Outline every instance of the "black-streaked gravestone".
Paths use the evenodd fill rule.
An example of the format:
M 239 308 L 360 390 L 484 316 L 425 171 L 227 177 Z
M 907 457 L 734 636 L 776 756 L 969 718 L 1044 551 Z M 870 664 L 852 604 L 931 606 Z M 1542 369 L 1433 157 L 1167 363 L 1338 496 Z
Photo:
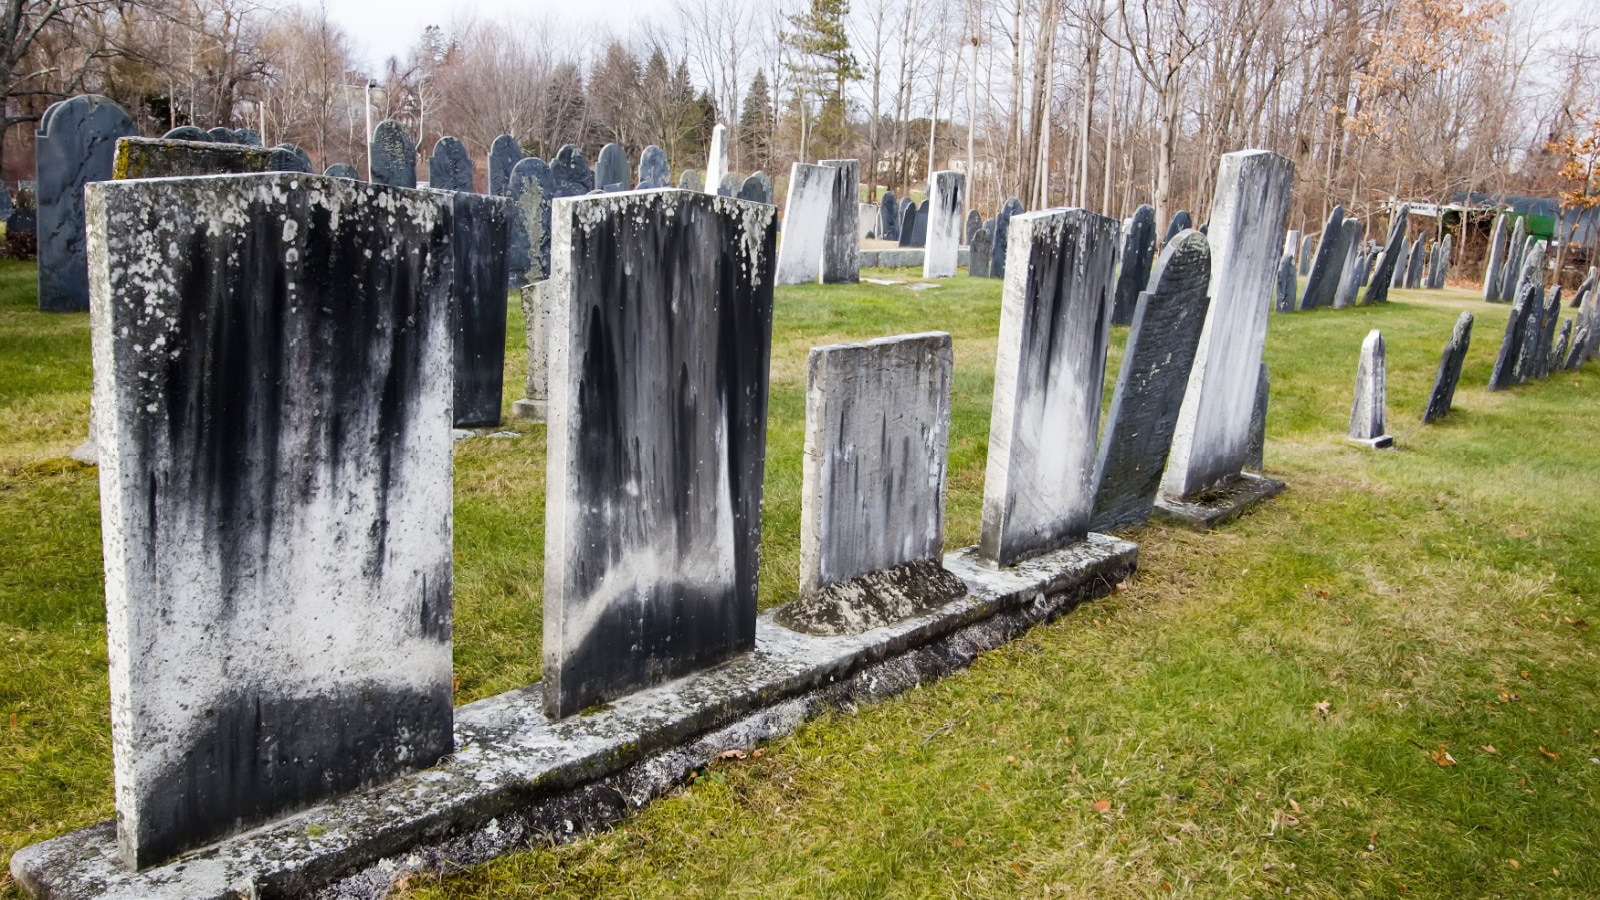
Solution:
M 775 207 L 668 189 L 557 201 L 550 292 L 550 412 L 546 516 L 543 696 L 547 714 L 559 718 L 657 682 L 711 666 L 754 646 L 773 294 Z
M 918 206 L 911 247 L 924 248 L 926 244 L 928 226 L 929 206 L 928 200 L 924 199 Z
M 564 198 L 589 194 L 596 188 L 594 174 L 581 150 L 573 144 L 566 144 L 559 149 L 549 165 L 555 184 L 555 192 L 552 198 Z
M 1301 238 L 1297 263 L 1297 274 L 1301 276 L 1309 275 L 1315 245 L 1315 239 L 1313 235 L 1307 234 Z
M 544 279 L 549 272 L 544 263 L 549 241 L 545 223 L 550 217 L 550 200 L 545 192 L 549 178 L 548 170 L 539 158 L 523 158 L 514 169 L 508 191 L 511 213 L 507 248 L 509 285 L 516 287 Z
M 1409 204 L 1403 204 L 1391 219 L 1389 232 L 1382 257 L 1376 268 L 1362 301 L 1364 305 L 1370 305 L 1387 302 L 1389 290 L 1393 283 L 1395 272 L 1403 254 L 1406 241 L 1406 231 L 1409 220 Z
M 1260 366 L 1294 174 L 1293 162 L 1272 152 L 1253 150 L 1224 154 L 1220 163 L 1211 221 L 1218 229 L 1210 238 L 1212 263 L 1209 293 L 1212 299 L 1175 433 L 1173 450 L 1163 482 L 1164 493 L 1184 500 L 1238 476 L 1245 462 L 1254 394 Z
M 736 195 L 738 199 L 768 204 L 774 203 L 774 189 L 771 181 L 764 172 L 758 171 L 744 179 Z
M 274 151 L 229 143 L 197 142 L 135 137 L 124 137 L 117 141 L 112 175 L 118 180 L 167 177 L 191 177 L 215 174 L 247 174 L 274 171 Z
M 220 126 L 209 129 L 206 133 L 211 141 L 218 143 L 232 143 L 234 139 L 234 134 L 230 129 Z
M 488 158 L 488 194 L 495 196 L 506 196 L 512 171 L 517 163 L 524 158 L 524 153 L 516 139 L 508 134 L 501 134 L 495 138 L 490 147 Z
M 1297 309 L 1297 301 L 1298 283 L 1293 254 L 1285 253 L 1279 265 L 1274 305 L 1275 311 L 1281 313 L 1294 313 Z
M 971 240 L 983 223 L 982 217 L 977 209 L 972 209 L 968 211 L 963 230 L 962 241 L 963 244 L 970 245 Z
M 900 229 L 899 205 L 893 190 L 886 190 L 881 196 L 879 205 L 877 235 L 879 240 L 892 241 L 898 241 Z
M 1347 235 L 1343 228 L 1344 208 L 1337 204 L 1330 214 L 1320 237 L 1307 281 L 1301 297 L 1300 310 L 1309 310 L 1331 304 L 1337 288 L 1346 249 L 1343 243 Z
M 1561 298 L 1563 287 L 1559 284 L 1554 287 L 1543 307 L 1537 344 L 1528 361 L 1528 372 L 1531 377 L 1543 379 L 1549 375 L 1548 359 L 1561 315 Z
M 474 191 L 474 170 L 471 156 L 464 144 L 456 137 L 446 136 L 438 140 L 428 160 L 428 186 L 433 189 L 463 192 Z
M 1544 283 L 1544 262 L 1547 251 L 1547 242 L 1537 239 L 1524 255 L 1522 262 L 1523 270 L 1520 281 L 1524 285 L 1531 285 L 1537 288 L 1522 324 L 1523 333 L 1519 339 L 1519 352 L 1513 368 L 1513 376 L 1518 384 L 1532 377 L 1537 377 L 1536 363 L 1547 351 L 1548 345 L 1541 345 L 1541 337 L 1545 334 L 1546 302 L 1546 289 Z
M 186 125 L 174 128 L 165 133 L 162 138 L 166 140 L 172 140 L 208 143 L 213 141 L 208 132 L 193 125 Z
M 141 868 L 281 814 L 434 762 L 452 750 L 451 568 L 451 207 L 447 196 L 300 173 L 105 182 L 89 188 L 95 307 L 91 319 L 99 439 L 118 841 L 124 862 Z
M 1149 279 L 1156 249 L 1156 221 L 1154 208 L 1146 204 L 1138 207 L 1123 238 L 1120 269 L 1116 284 L 1113 312 L 1113 324 L 1128 325 L 1133 321 L 1134 311 Z
M 1506 254 L 1497 289 L 1497 302 L 1514 303 L 1518 295 L 1518 281 L 1521 275 L 1521 263 L 1528 246 L 1526 230 L 1526 217 L 1518 217 L 1512 227 L 1511 236 L 1507 243 Z
M 992 234 L 987 224 L 980 227 L 976 234 L 972 238 L 969 250 L 969 259 L 968 276 L 973 277 L 988 277 L 991 264 Z
M 506 252 L 512 229 L 514 199 L 487 196 L 465 190 L 449 193 L 453 208 L 453 258 L 452 295 L 454 388 L 453 393 L 453 424 L 461 429 L 499 425 L 501 417 L 506 338 L 508 270 L 513 254 Z
M 70 312 L 90 309 L 85 229 L 84 192 L 86 184 L 112 179 L 117 140 L 138 133 L 134 123 L 118 105 L 100 95 L 83 95 L 53 104 L 45 112 L 35 136 L 35 158 L 38 310 L 48 312 Z
M 901 200 L 900 211 L 899 233 L 897 240 L 898 246 L 908 248 L 914 246 L 913 242 L 918 210 L 917 205 L 908 197 Z
M 1270 396 L 1270 378 L 1267 366 L 1263 361 L 1260 368 L 1255 394 L 1255 401 L 1253 406 L 1244 469 L 1260 473 L 1264 471 L 1264 448 L 1266 436 L 1266 426 Z
M 686 170 L 680 174 L 678 185 L 678 189 L 700 192 L 704 192 L 704 177 L 703 172 L 696 170 Z
M 626 151 L 620 144 L 609 143 L 603 146 L 596 160 L 594 178 L 596 187 L 611 192 L 630 189 L 632 185 L 631 165 Z
M 648 146 L 642 151 L 639 163 L 637 185 L 637 189 L 667 188 L 671 186 L 670 164 L 666 152 L 659 146 L 653 144 Z
M 1486 302 L 1496 302 L 1498 298 L 1498 290 L 1502 269 L 1506 260 L 1508 234 L 1506 228 L 1507 216 L 1501 215 L 1496 217 L 1489 241 L 1488 254 L 1485 269 L 1482 296 Z
M 1163 236 L 1162 245 L 1164 247 L 1183 231 L 1194 228 L 1190 213 L 1186 210 L 1178 210 L 1171 218 Z
M 839 168 L 798 162 L 792 164 L 785 207 L 785 220 L 775 273 L 776 283 L 782 285 L 817 283 L 829 234 L 829 212 L 841 172 Z
M 834 181 L 827 219 L 827 234 L 821 259 L 820 280 L 824 284 L 858 283 L 860 266 L 859 205 L 860 163 L 854 159 L 824 159 L 818 164 L 837 169 L 839 174 Z
M 941 606 L 967 594 L 962 580 L 943 569 L 944 505 L 953 357 L 950 334 L 928 333 L 814 348 L 809 353 L 801 519 L 800 600 L 781 608 L 776 619 L 787 627 L 812 634 L 856 634 Z
M 1428 249 L 1424 245 L 1424 238 L 1420 236 L 1412 243 L 1405 282 L 1406 289 L 1420 289 L 1422 285 L 1423 271 L 1428 259 Z
M 25 187 L 18 187 L 12 210 L 5 219 L 7 240 L 11 241 L 26 236 L 31 237 L 35 235 L 37 226 L 35 202 L 33 191 Z
M 1356 301 L 1362 276 L 1361 265 L 1362 242 L 1365 234 L 1365 225 L 1364 220 L 1346 217 L 1340 226 L 1345 233 L 1340 240 L 1340 245 L 1345 252 L 1342 264 L 1339 269 L 1337 286 L 1334 292 L 1332 306 L 1336 309 L 1348 308 Z
M 1518 383 L 1517 370 L 1528 322 L 1534 308 L 1539 305 L 1539 285 L 1525 282 L 1520 289 L 1517 298 L 1512 306 L 1502 341 L 1487 389 L 1491 391 L 1498 391 Z
M 1207 293 L 1211 276 L 1209 246 L 1205 237 L 1190 229 L 1165 245 L 1158 260 L 1147 291 L 1140 293 L 1095 467 L 1095 499 L 1089 529 L 1103 532 L 1142 524 L 1150 518 L 1170 451 L 1175 425 L 1210 301 Z
M 1094 472 L 1106 352 L 1109 341 L 1113 268 L 1120 223 L 1080 208 L 1009 215 L 1012 262 L 1004 283 L 979 552 L 986 561 L 1004 567 L 1085 539 L 1095 499 Z
M 1429 400 L 1422 416 L 1422 423 L 1427 424 L 1440 418 L 1450 411 L 1464 361 L 1470 345 L 1474 316 L 1469 312 L 1463 311 L 1458 318 L 1451 337 L 1444 347 Z
M 402 124 L 394 120 L 384 120 L 375 127 L 370 150 L 371 170 L 371 181 L 376 184 L 413 189 L 416 185 L 416 172 L 417 152 L 415 142 Z
M 1385 421 L 1386 405 L 1386 362 L 1385 345 L 1380 330 L 1372 329 L 1364 340 L 1357 372 L 1352 410 L 1349 423 L 1348 440 L 1372 449 L 1380 449 L 1393 446 L 1393 438 L 1387 434 Z
M 1014 216 L 1022 214 L 1023 208 L 1019 199 L 1010 198 L 1005 201 L 997 215 L 992 233 L 989 277 L 1003 280 L 1006 271 L 1010 221 Z
M 327 177 L 335 177 L 356 180 L 360 180 L 360 175 L 358 170 L 354 166 L 344 163 L 337 163 L 327 167 L 322 174 Z
M 957 272 L 963 225 L 962 211 L 965 207 L 965 174 L 954 171 L 934 172 L 930 180 L 929 209 L 927 230 L 928 238 L 924 259 L 924 278 L 953 277 Z

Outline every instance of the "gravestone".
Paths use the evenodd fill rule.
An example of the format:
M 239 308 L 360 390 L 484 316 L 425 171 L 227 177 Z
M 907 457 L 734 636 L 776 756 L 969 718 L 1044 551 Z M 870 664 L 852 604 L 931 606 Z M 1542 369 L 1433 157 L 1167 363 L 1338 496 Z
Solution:
M 985 561 L 1003 567 L 1081 541 L 1087 536 L 1095 498 L 1094 473 L 1103 379 L 1110 328 L 1112 276 L 1120 223 L 1080 208 L 1010 215 L 1012 261 L 1004 283 L 979 550 Z
M 1298 299 L 1297 295 L 1298 285 L 1293 254 L 1285 253 L 1279 267 L 1274 307 L 1275 311 L 1282 313 L 1291 313 L 1296 311 Z
M 1314 236 L 1308 234 L 1303 236 L 1300 243 L 1297 264 L 1297 274 L 1301 276 L 1309 275 L 1315 244 Z
M 707 192 L 719 190 L 724 178 L 728 174 L 726 130 L 723 124 L 718 123 L 714 127 L 708 153 L 708 157 L 704 179 Z
M 7 242 L 21 238 L 32 239 L 36 234 L 37 225 L 36 212 L 36 204 L 33 191 L 25 187 L 19 187 L 11 212 L 5 217 Z
M 218 143 L 232 143 L 234 139 L 234 134 L 230 129 L 220 126 L 209 129 L 206 133 L 211 141 Z
M 908 198 L 901 200 L 899 230 L 897 241 L 899 247 L 909 248 L 913 246 L 915 228 L 918 215 L 918 206 Z
M 918 205 L 911 247 L 922 248 L 926 246 L 929 211 L 929 204 L 927 199 Z
M 1393 446 L 1393 438 L 1387 434 L 1385 421 L 1386 387 L 1385 345 L 1380 330 L 1372 329 L 1364 340 L 1356 378 L 1354 397 L 1348 432 L 1348 440 L 1372 449 L 1381 449 Z
M 729 172 L 723 175 L 716 192 L 719 196 L 732 198 L 737 196 L 743 184 L 743 180 L 737 173 Z
M 370 151 L 371 169 L 371 181 L 376 184 L 413 189 L 416 185 L 416 162 L 417 152 L 415 143 L 402 124 L 393 120 L 383 120 L 374 129 Z
M 869 202 L 858 202 L 858 240 L 863 242 L 874 238 L 878 209 L 877 205 Z
M 1345 253 L 1343 262 L 1339 269 L 1337 286 L 1334 292 L 1332 306 L 1336 309 L 1347 308 L 1355 303 L 1360 286 L 1361 276 L 1360 266 L 1361 245 L 1365 232 L 1365 224 L 1363 220 L 1347 217 L 1340 226 L 1345 233 L 1340 240 L 1340 244 Z
M 472 158 L 464 144 L 456 137 L 444 136 L 437 141 L 428 161 L 428 185 L 431 189 L 471 193 L 474 189 L 474 172 Z
M 1548 344 L 1541 345 L 1541 338 L 1545 334 L 1546 304 L 1546 295 L 1544 283 L 1544 264 L 1547 251 L 1547 242 L 1536 239 L 1522 258 L 1522 273 L 1518 283 L 1535 289 L 1527 313 L 1522 320 L 1522 334 L 1518 340 L 1518 355 L 1515 360 L 1512 374 L 1516 383 L 1521 383 L 1532 377 L 1537 377 L 1537 361 L 1543 358 L 1548 349 Z
M 1454 396 L 1466 355 L 1470 347 L 1471 335 L 1474 318 L 1470 312 L 1463 311 L 1457 321 L 1451 336 L 1443 350 L 1430 396 L 1421 421 L 1426 425 L 1448 414 L 1452 406 Z
M 117 140 L 112 171 L 116 180 L 170 177 L 192 177 L 216 174 L 248 174 L 274 171 L 274 151 L 229 143 L 197 142 L 135 137 L 125 137 Z
M 93 346 L 105 555 L 113 762 L 119 847 L 124 863 L 138 869 L 285 813 L 434 762 L 452 750 L 451 371 L 451 208 L 447 196 L 316 176 L 276 174 L 109 182 L 89 188 Z
M 671 186 L 670 164 L 666 152 L 659 146 L 653 144 L 646 147 L 642 153 L 639 161 L 637 189 L 666 188 Z
M 1428 249 L 1423 246 L 1424 238 L 1420 236 L 1411 245 L 1409 264 L 1405 285 L 1406 289 L 1420 289 L 1422 284 L 1423 270 L 1428 258 Z
M 501 134 L 495 138 L 490 147 L 488 159 L 488 194 L 495 196 L 507 196 L 511 174 L 517 162 L 524 158 L 524 153 L 516 139 L 508 134 Z
M 1300 232 L 1297 230 L 1287 230 L 1284 246 L 1284 252 L 1292 256 L 1297 251 L 1300 240 Z
M 944 506 L 953 358 L 950 334 L 929 333 L 813 348 L 808 361 L 801 523 L 800 600 L 779 610 L 778 623 L 804 632 L 829 635 L 860 633 L 943 605 L 967 594 L 962 580 L 943 569 Z
M 1260 473 L 1264 471 L 1264 448 L 1266 436 L 1266 425 L 1270 396 L 1270 378 L 1267 366 L 1263 361 L 1260 367 L 1250 425 L 1244 469 Z
M 981 227 L 973 237 L 970 245 L 968 273 L 969 277 L 989 277 L 991 262 L 992 234 L 987 224 Z
M 1524 283 L 1521 287 L 1511 309 L 1502 341 L 1487 389 L 1496 392 L 1520 382 L 1517 371 L 1529 318 L 1539 303 L 1539 286 L 1532 283 Z
M 1210 251 L 1206 238 L 1192 229 L 1165 244 L 1146 291 L 1141 293 L 1135 311 L 1095 467 L 1095 499 L 1089 529 L 1102 532 L 1139 525 L 1150 518 L 1171 447 L 1173 432 L 1209 305 Z
M 963 245 L 970 245 L 971 240 L 983 223 L 980 213 L 975 208 L 968 211 L 963 230 L 962 241 Z
M 550 248 L 551 192 L 554 182 L 548 167 L 538 157 L 529 157 L 519 161 L 513 171 L 508 191 L 510 206 L 510 220 L 506 247 L 508 257 L 507 276 L 511 287 L 518 287 L 547 278 Z
M 1518 280 L 1521 274 L 1521 261 L 1527 250 L 1526 217 L 1518 217 L 1512 227 L 1512 232 L 1507 244 L 1506 255 L 1497 292 L 1498 302 L 1513 303 L 1518 295 Z
M 1218 229 L 1210 238 L 1212 262 L 1209 292 L 1212 299 L 1176 428 L 1173 450 L 1163 482 L 1164 493 L 1184 500 L 1238 476 L 1245 460 L 1255 386 L 1262 357 L 1268 316 L 1295 168 L 1290 160 L 1269 151 L 1251 150 L 1224 154 L 1220 163 L 1211 221 Z
M 1495 302 L 1499 299 L 1498 288 L 1501 277 L 1501 271 L 1505 262 L 1508 236 L 1506 229 L 1507 216 L 1501 215 L 1496 217 L 1490 238 L 1482 294 L 1485 302 Z
M 700 192 L 704 192 L 704 180 L 702 172 L 695 170 L 686 170 L 680 174 L 678 189 Z
M 1409 244 L 1403 233 L 1399 245 L 1398 256 L 1394 265 L 1390 282 L 1390 289 L 1403 288 L 1407 271 L 1409 267 Z
M 775 207 L 680 191 L 651 191 L 581 198 L 556 203 L 550 299 L 550 412 L 546 511 L 543 701 L 549 717 L 564 717 L 646 686 L 712 666 L 754 646 L 772 313 Z
M 1301 299 L 1301 310 L 1308 310 L 1332 304 L 1347 249 L 1343 244 L 1349 235 L 1343 227 L 1344 211 L 1342 206 L 1336 205 L 1330 214 L 1319 239 L 1311 269 Z
M 899 242 L 900 226 L 899 206 L 895 195 L 892 190 L 886 190 L 881 196 L 879 205 L 877 235 L 880 240 Z
M 1558 371 L 1568 355 L 1572 337 L 1574 320 L 1568 317 L 1563 322 L 1553 350 L 1550 353 L 1545 369 L 1546 373 Z
M 1192 218 L 1187 210 L 1179 210 L 1171 218 L 1162 239 L 1162 246 L 1165 247 L 1175 237 L 1183 231 L 1193 228 Z
M 930 193 L 928 203 L 927 247 L 924 256 L 924 278 L 953 277 L 957 272 L 963 225 L 962 211 L 965 207 L 965 175 L 954 171 L 934 172 L 930 182 Z
M 453 214 L 451 309 L 453 324 L 453 425 L 458 428 L 498 426 L 501 416 L 506 339 L 509 266 L 514 255 L 507 252 L 517 200 L 478 194 L 468 190 L 449 193 Z
M 737 194 L 738 199 L 762 203 L 770 205 L 774 202 L 774 189 L 770 179 L 762 172 L 758 171 L 743 180 Z
M 1023 208 L 1019 199 L 1010 198 L 1005 201 L 997 215 L 992 233 L 989 278 L 1004 279 L 1006 270 L 1009 235 L 1009 224 L 1012 218 L 1023 213 Z
M 1431 286 L 1434 289 L 1443 289 L 1452 261 L 1453 235 L 1446 234 L 1438 249 L 1437 259 L 1432 272 L 1433 278 Z
M 137 133 L 133 122 L 115 103 L 100 95 L 83 95 L 50 105 L 43 116 L 35 136 L 35 158 L 38 310 L 46 312 L 86 311 L 90 306 L 85 228 L 84 191 L 87 184 L 112 179 L 117 140 Z
M 595 166 L 595 184 L 602 189 L 611 192 L 631 189 L 633 182 L 630 163 L 626 151 L 620 144 L 608 143 L 602 147 Z
M 590 168 L 581 150 L 573 144 L 566 144 L 559 149 L 549 166 L 555 189 L 551 199 L 586 195 L 595 190 L 594 174 Z
M 791 169 L 785 206 L 785 221 L 776 264 L 775 282 L 780 285 L 817 283 L 821 272 L 822 260 L 829 234 L 829 211 L 842 170 L 834 167 L 794 162 Z
M 1585 278 L 1580 284 L 1571 304 L 1571 308 L 1581 309 L 1591 293 L 1595 291 L 1597 286 L 1597 277 L 1600 277 L 1600 269 L 1592 265 L 1587 273 Z
M 264 145 L 261 137 L 255 130 L 248 128 L 242 128 L 236 130 L 234 134 L 234 142 L 247 146 L 256 147 L 263 147 Z
M 1123 238 L 1120 270 L 1117 279 L 1113 310 L 1113 325 L 1131 325 L 1139 296 L 1145 289 L 1150 275 L 1156 249 L 1155 238 L 1156 221 L 1154 208 L 1146 204 L 1138 207 Z
M 274 158 L 274 167 L 275 171 L 296 172 L 308 174 L 313 174 L 313 167 L 309 156 L 306 151 L 296 145 L 288 143 L 283 143 L 271 148 Z
M 1362 301 L 1365 306 L 1387 302 L 1389 290 L 1393 283 L 1395 272 L 1403 255 L 1406 241 L 1406 230 L 1409 220 L 1409 204 L 1403 204 L 1391 220 L 1389 232 L 1383 254 Z
M 1558 284 L 1550 294 L 1548 301 L 1544 304 L 1540 322 L 1541 326 L 1538 336 L 1538 342 L 1530 356 L 1528 367 L 1530 377 L 1541 379 L 1547 377 L 1550 371 L 1548 364 L 1550 352 L 1561 317 L 1561 298 L 1563 287 Z
M 171 129 L 161 137 L 166 140 L 207 143 L 213 142 L 210 133 L 193 125 L 186 125 Z
M 337 163 L 327 167 L 322 175 L 329 177 L 335 177 L 356 180 L 360 180 L 360 175 L 358 170 L 354 166 L 344 163 Z

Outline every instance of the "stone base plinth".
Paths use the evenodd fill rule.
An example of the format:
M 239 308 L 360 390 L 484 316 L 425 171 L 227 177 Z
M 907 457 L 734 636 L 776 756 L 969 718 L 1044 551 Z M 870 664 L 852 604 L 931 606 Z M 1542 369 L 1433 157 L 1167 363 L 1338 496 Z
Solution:
M 1348 437 L 1347 439 L 1351 444 L 1373 450 L 1394 448 L 1394 438 L 1386 434 L 1375 438 L 1367 439 Z
M 1177 499 L 1163 493 L 1158 495 L 1153 513 L 1154 518 L 1202 529 L 1208 529 L 1235 519 L 1248 509 L 1282 492 L 1286 487 L 1285 483 L 1251 473 L 1242 473 L 1230 481 L 1188 499 Z

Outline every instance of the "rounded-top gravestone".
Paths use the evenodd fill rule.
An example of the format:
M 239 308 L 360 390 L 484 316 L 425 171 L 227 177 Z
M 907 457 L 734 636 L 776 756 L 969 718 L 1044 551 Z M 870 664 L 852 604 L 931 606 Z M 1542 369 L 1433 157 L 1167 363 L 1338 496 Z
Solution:
M 737 194 L 738 199 L 772 205 L 774 198 L 772 182 L 763 172 L 758 171 L 747 178 L 743 180 Z
M 629 160 L 626 151 L 620 144 L 608 143 L 601 150 L 596 162 L 594 178 L 596 186 L 609 192 L 628 189 L 631 183 Z
M 641 189 L 656 188 L 665 188 L 671 185 L 670 165 L 665 150 L 653 144 L 644 149 L 639 160 L 637 187 Z
M 516 139 L 508 134 L 502 134 L 495 138 L 490 147 L 488 161 L 488 194 L 495 196 L 506 196 L 512 171 L 518 161 L 524 158 L 523 151 Z
M 138 133 L 133 122 L 120 107 L 104 96 L 86 95 L 55 103 L 45 112 L 36 135 L 35 156 L 38 250 L 38 306 L 41 311 L 81 311 L 89 309 L 89 295 L 84 186 L 91 182 L 112 180 L 117 139 Z
M 739 192 L 744 181 L 737 173 L 727 172 L 720 179 L 717 194 L 726 197 L 735 197 Z
M 1187 210 L 1180 210 L 1173 215 L 1170 221 L 1162 240 L 1163 247 L 1182 231 L 1192 228 L 1192 218 Z
M 296 145 L 288 143 L 282 143 L 273 148 L 274 157 L 272 163 L 274 171 L 301 172 L 309 174 L 314 171 L 308 153 Z
M 247 146 L 256 147 L 263 147 L 263 142 L 261 137 L 255 130 L 248 128 L 241 128 L 234 131 L 233 142 Z
M 700 192 L 704 191 L 703 173 L 698 170 L 685 170 L 680 176 L 678 183 L 678 189 Z
M 1016 198 L 1009 198 L 1005 202 L 996 218 L 992 241 L 990 264 L 990 277 L 1004 279 L 1010 222 L 1013 216 L 1022 214 L 1024 210 L 1020 200 Z
M 210 129 L 206 132 L 208 136 L 213 142 L 222 143 L 233 143 L 235 138 L 234 132 L 230 129 L 219 126 Z
M 970 209 L 967 215 L 963 235 L 963 244 L 970 244 L 973 237 L 982 226 L 983 220 L 979 211 L 975 209 Z
M 324 176 L 360 180 L 360 175 L 358 170 L 352 165 L 345 163 L 337 163 L 327 167 L 324 171 Z
M 454 136 L 444 136 L 438 140 L 428 161 L 429 188 L 462 192 L 472 192 L 474 176 L 472 159 L 464 144 Z
M 211 142 L 212 138 L 208 132 L 192 125 L 185 125 L 170 130 L 163 135 L 164 140 L 179 140 L 201 142 Z
M 899 209 L 895 194 L 892 190 L 886 190 L 880 198 L 877 234 L 879 240 L 898 241 L 900 224 Z
M 385 119 L 374 130 L 370 152 L 371 165 L 370 179 L 372 183 L 404 188 L 416 188 L 416 144 L 400 122 Z
M 568 197 L 584 195 L 593 191 L 596 186 L 593 172 L 581 150 L 573 144 L 566 144 L 559 149 L 550 164 L 551 173 L 555 183 L 555 197 Z

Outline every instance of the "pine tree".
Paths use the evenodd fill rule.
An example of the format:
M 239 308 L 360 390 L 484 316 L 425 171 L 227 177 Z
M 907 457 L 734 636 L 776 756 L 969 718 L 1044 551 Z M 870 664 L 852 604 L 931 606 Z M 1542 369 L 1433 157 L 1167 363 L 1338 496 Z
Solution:
M 845 26 L 849 11 L 849 0 L 810 0 L 809 9 L 787 17 L 793 31 L 784 37 L 796 51 L 800 61 L 795 66 L 795 79 L 822 100 L 822 109 L 808 142 L 818 156 L 842 154 L 848 146 L 850 137 L 844 88 L 848 82 L 862 77 Z
M 770 163 L 773 132 L 773 122 L 770 91 L 764 72 L 758 70 L 745 97 L 738 127 L 738 139 L 749 161 L 749 168 L 763 170 L 767 169 Z

